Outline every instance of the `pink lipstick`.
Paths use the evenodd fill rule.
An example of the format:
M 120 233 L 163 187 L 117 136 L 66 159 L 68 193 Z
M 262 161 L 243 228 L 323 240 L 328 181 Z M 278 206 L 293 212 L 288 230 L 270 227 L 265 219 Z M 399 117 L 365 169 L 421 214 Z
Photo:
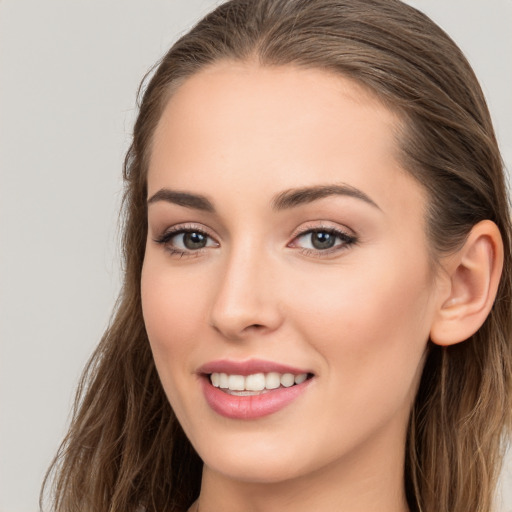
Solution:
M 255 419 L 275 413 L 288 405 L 302 395 L 310 385 L 313 375 L 310 371 L 268 361 L 254 359 L 246 361 L 221 360 L 212 362 L 202 366 L 198 371 L 201 376 L 202 389 L 206 400 L 210 407 L 217 413 L 225 417 L 233 419 Z

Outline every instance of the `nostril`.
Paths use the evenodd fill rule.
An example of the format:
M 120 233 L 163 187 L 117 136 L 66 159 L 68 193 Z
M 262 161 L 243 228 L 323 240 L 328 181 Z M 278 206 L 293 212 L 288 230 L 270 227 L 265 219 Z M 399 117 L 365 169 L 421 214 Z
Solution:
M 252 324 L 248 326 L 243 330 L 260 330 L 264 328 L 265 326 L 261 324 Z

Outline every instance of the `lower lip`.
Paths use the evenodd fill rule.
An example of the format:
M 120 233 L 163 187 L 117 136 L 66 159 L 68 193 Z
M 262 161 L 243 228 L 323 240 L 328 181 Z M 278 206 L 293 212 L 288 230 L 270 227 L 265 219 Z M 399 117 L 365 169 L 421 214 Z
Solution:
M 288 405 L 302 394 L 307 388 L 312 379 L 308 379 L 302 383 L 287 388 L 283 387 L 257 395 L 247 396 L 239 396 L 229 394 L 212 385 L 208 376 L 202 379 L 202 384 L 203 392 L 207 402 L 211 408 L 217 413 L 225 417 L 233 419 L 244 419 L 248 420 L 260 418 L 277 412 Z

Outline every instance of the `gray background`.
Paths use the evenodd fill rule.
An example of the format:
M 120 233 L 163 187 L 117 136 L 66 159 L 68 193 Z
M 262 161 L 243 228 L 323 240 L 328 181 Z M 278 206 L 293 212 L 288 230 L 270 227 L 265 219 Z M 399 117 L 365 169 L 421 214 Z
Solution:
M 174 39 L 218 2 L 203 0 L 0 0 L 0 389 L 0 512 L 36 512 L 38 491 L 42 476 L 66 429 L 74 391 L 81 370 L 107 324 L 119 285 L 117 211 L 120 203 L 122 158 L 129 144 L 137 86 L 144 73 L 160 57 Z M 461 45 L 480 78 L 492 112 L 507 167 L 512 167 L 512 0 L 413 0 L 409 2 L 428 13 Z M 503 473 L 503 511 L 512 511 L 512 462 Z

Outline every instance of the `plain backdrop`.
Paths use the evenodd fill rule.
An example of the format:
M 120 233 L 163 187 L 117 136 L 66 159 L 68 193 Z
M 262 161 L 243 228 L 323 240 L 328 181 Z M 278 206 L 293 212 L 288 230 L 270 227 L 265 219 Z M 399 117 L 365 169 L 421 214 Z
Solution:
M 38 491 L 44 473 L 66 429 L 71 403 L 80 372 L 107 324 L 119 285 L 117 213 L 122 192 L 121 171 L 123 156 L 129 144 L 135 112 L 135 95 L 140 79 L 172 42 L 217 2 L 205 0 L 0 0 L 0 397 L 0 512 L 36 512 Z M 412 4 L 430 14 L 462 47 L 480 78 L 490 106 L 507 167 L 512 169 L 512 0 L 410 0 Z M 512 465 L 509 461 L 503 475 L 503 511 L 512 511 Z

